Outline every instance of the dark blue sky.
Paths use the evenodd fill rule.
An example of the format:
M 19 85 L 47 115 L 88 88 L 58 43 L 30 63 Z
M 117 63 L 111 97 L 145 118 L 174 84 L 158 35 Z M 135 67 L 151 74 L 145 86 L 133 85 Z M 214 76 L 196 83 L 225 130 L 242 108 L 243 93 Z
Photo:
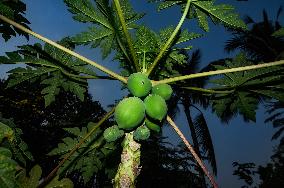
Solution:
M 240 187 L 240 183 L 235 176 L 232 176 L 232 161 L 247 162 L 255 162 L 258 164 L 263 164 L 269 161 L 269 158 L 272 152 L 272 146 L 278 143 L 270 141 L 271 137 L 275 130 L 273 130 L 271 124 L 263 124 L 264 120 L 267 115 L 261 106 L 257 114 L 257 123 L 244 123 L 241 117 L 236 117 L 227 125 L 222 124 L 214 114 L 209 110 L 205 111 L 206 117 L 213 141 L 218 165 L 218 176 L 217 180 L 221 188 L 233 187 Z M 27 17 L 31 23 L 31 28 L 36 32 L 53 40 L 59 40 L 65 36 L 71 36 L 86 29 L 86 25 L 73 21 L 62 0 L 51 0 L 47 1 L 41 0 L 25 0 L 27 7 Z M 205 65 L 211 61 L 230 56 L 223 51 L 225 41 L 230 38 L 222 26 L 213 26 L 211 23 L 210 32 L 206 36 L 191 43 L 195 49 L 200 48 L 202 52 L 202 64 Z M 181 15 L 179 9 L 175 8 L 159 12 L 154 12 L 155 8 L 154 4 L 147 4 L 145 0 L 132 0 L 135 10 L 148 13 L 141 22 L 155 30 L 168 25 L 176 25 Z M 248 0 L 248 2 L 217 0 L 218 3 L 222 2 L 234 5 L 241 16 L 248 14 L 257 21 L 261 21 L 262 9 L 266 9 L 270 18 L 275 19 L 277 11 L 280 5 L 284 6 L 283 0 Z M 114 81 L 90 81 L 90 86 L 89 91 L 93 96 L 94 100 L 99 100 L 104 107 L 108 105 L 125 94 L 120 91 L 120 84 Z M 89 58 L 110 68 L 118 72 L 116 63 L 111 62 L 112 57 L 102 60 L 99 49 L 91 50 L 86 47 L 78 47 L 76 51 Z M 0 56 L 6 51 L 15 50 L 15 46 L 25 44 L 26 40 L 22 38 L 14 38 L 6 43 L 0 37 Z M 181 112 L 179 117 L 176 122 L 189 137 L 189 131 L 186 126 L 185 116 Z M 169 126 L 165 131 L 167 135 L 171 135 L 171 141 L 178 143 L 179 139 Z M 202 31 L 196 27 L 196 23 L 186 23 L 184 27 L 188 28 L 189 30 L 202 33 Z M 5 73 L 11 66 L 0 66 L 0 78 L 5 76 Z M 38 40 L 31 37 L 30 43 L 39 42 Z M 284 14 L 279 19 L 283 21 Z

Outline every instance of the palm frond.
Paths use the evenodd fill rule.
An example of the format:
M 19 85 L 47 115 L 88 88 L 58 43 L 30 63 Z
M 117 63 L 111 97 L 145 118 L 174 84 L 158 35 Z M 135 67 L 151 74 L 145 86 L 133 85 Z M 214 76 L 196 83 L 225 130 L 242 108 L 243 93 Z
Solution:
M 283 7 L 281 6 L 280 6 L 277 12 L 276 19 L 277 21 L 279 18 L 279 17 L 283 11 Z
M 255 23 L 255 22 L 252 17 L 251 17 L 247 15 L 245 15 L 245 17 L 243 19 L 246 24 L 250 24 Z
M 228 52 L 229 53 L 234 51 L 238 49 L 243 49 L 246 43 L 245 39 L 244 41 L 244 36 L 242 35 L 234 35 L 231 39 L 227 40 L 224 48 L 226 52 Z
M 284 127 L 281 128 L 275 133 L 274 134 L 272 137 L 272 140 L 275 140 L 279 138 L 282 133 L 284 133 Z
M 272 140 L 278 139 L 284 132 L 284 102 L 282 101 L 276 101 L 278 102 L 274 102 L 269 105 L 265 106 L 269 109 L 266 112 L 272 115 L 265 119 L 265 123 L 270 122 L 272 122 L 274 128 L 278 128 L 278 129 L 274 134 L 272 137 Z
M 200 65 L 201 61 L 201 54 L 202 56 L 201 51 L 202 50 L 198 49 L 196 50 L 192 53 L 190 58 L 188 62 L 189 67 L 190 65 L 191 70 L 195 71 L 197 70 L 199 65 Z
M 200 145 L 202 149 L 202 150 L 207 158 L 207 159 L 212 167 L 214 174 L 217 174 L 217 167 L 214 149 L 213 144 L 210 133 L 208 127 L 207 123 L 202 113 L 200 113 L 194 120 L 194 126 L 198 140 L 198 142 Z

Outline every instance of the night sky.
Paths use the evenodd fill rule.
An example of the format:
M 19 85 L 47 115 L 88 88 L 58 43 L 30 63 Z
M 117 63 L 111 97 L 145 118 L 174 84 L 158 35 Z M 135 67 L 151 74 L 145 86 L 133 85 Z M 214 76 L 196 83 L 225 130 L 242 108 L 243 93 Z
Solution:
M 227 124 L 222 124 L 218 118 L 208 110 L 204 110 L 206 119 L 212 136 L 216 155 L 218 172 L 217 181 L 220 187 L 224 188 L 229 187 L 240 187 L 241 182 L 237 180 L 237 177 L 232 175 L 233 170 L 232 165 L 232 161 L 247 162 L 254 162 L 257 164 L 264 164 L 268 162 L 272 153 L 273 146 L 277 145 L 278 141 L 270 141 L 274 131 L 271 124 L 263 124 L 264 120 L 267 116 L 263 107 L 260 107 L 257 113 L 257 123 L 244 123 L 241 117 L 236 117 Z M 66 36 L 73 36 L 81 31 L 86 30 L 87 24 L 75 22 L 62 0 L 51 0 L 47 1 L 41 0 L 25 0 L 27 7 L 27 12 L 26 16 L 31 23 L 32 30 L 48 38 L 56 41 Z M 193 49 L 201 49 L 202 55 L 202 67 L 211 61 L 234 55 L 232 54 L 225 54 L 224 49 L 225 41 L 230 37 L 223 27 L 210 24 L 210 33 L 205 33 L 199 29 L 194 21 L 188 22 L 183 26 L 191 31 L 207 34 L 203 38 L 192 41 Z M 177 7 L 156 13 L 154 4 L 147 4 L 145 0 L 132 0 L 134 9 L 140 12 L 148 13 L 140 23 L 144 23 L 156 31 L 168 25 L 176 25 L 181 16 L 181 12 Z M 280 5 L 284 6 L 283 0 L 248 0 L 247 2 L 232 0 L 217 0 L 216 3 L 226 3 L 234 5 L 241 16 L 249 15 L 257 22 L 262 20 L 262 11 L 264 8 L 268 11 L 269 18 L 275 20 L 277 11 Z M 89 81 L 89 91 L 92 95 L 94 100 L 98 100 L 106 108 L 117 99 L 126 94 L 126 91 L 121 91 L 120 83 L 116 81 Z M 119 73 L 118 67 L 118 63 L 112 61 L 112 57 L 102 60 L 99 49 L 89 49 L 87 46 L 77 47 L 76 51 L 85 56 Z M 27 41 L 22 37 L 13 38 L 6 43 L 0 36 L 0 56 L 5 52 L 15 50 L 17 45 L 27 44 Z M 189 136 L 185 118 L 182 107 L 179 117 L 176 122 L 181 128 L 184 133 Z M 173 143 L 179 143 L 179 139 L 170 127 L 166 127 L 165 133 Z M 12 67 L 0 65 L 0 78 L 6 77 L 5 72 Z M 29 43 L 32 44 L 40 41 L 31 37 Z M 282 25 L 284 20 L 284 13 L 280 18 Z

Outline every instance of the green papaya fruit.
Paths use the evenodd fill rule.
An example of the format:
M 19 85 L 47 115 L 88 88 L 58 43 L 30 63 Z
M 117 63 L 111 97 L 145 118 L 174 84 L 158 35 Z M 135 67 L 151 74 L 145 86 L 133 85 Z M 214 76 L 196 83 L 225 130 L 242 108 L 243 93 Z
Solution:
M 127 82 L 127 86 L 131 94 L 132 94 L 137 97 L 143 97 L 147 95 L 148 95 L 152 88 L 152 84 L 150 80 L 145 74 L 138 72 L 139 73 L 134 73 L 129 76 Z
M 156 94 L 162 97 L 166 100 L 170 99 L 171 95 L 172 95 L 173 91 L 170 85 L 166 84 L 159 84 L 154 86 L 153 85 L 152 92 L 154 94 Z
M 146 126 L 142 125 L 143 126 L 139 126 L 134 132 L 133 135 L 135 140 L 138 141 L 143 140 L 147 140 L 150 136 L 150 131 Z
M 158 133 L 161 131 L 161 127 L 157 124 L 153 122 L 148 119 L 145 120 L 145 125 L 151 130 Z
M 146 112 L 147 115 L 152 118 L 156 120 L 160 120 L 160 121 L 166 116 L 167 112 L 167 105 L 165 101 L 161 96 L 154 94 L 146 97 L 144 101 Z
M 130 98 L 126 98 L 119 102 L 119 103 L 115 109 L 114 116 L 119 128 L 121 129 L 130 130 L 131 130 L 136 127 L 141 123 L 145 116 L 145 106 L 143 102 L 140 98 L 136 97 L 128 97 Z
M 103 134 L 104 137 L 107 142 L 111 142 L 115 141 L 119 138 L 120 138 L 124 135 L 124 131 L 119 129 L 120 128 L 116 125 L 109 127 L 106 129 L 105 130 Z

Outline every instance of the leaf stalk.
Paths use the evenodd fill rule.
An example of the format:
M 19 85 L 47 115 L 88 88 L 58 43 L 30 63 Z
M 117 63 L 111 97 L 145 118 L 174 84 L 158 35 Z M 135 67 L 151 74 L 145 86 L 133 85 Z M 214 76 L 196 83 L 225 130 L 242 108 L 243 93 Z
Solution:
M 230 94 L 230 93 L 234 92 L 234 90 L 218 91 L 216 91 L 212 89 L 207 89 L 196 87 L 180 87 L 182 88 L 191 90 L 196 91 L 203 92 L 203 93 L 218 94 Z
M 115 8 L 116 6 L 117 13 L 119 17 L 122 27 L 124 33 L 129 47 L 132 58 L 136 71 L 140 71 L 140 68 L 138 62 L 133 45 L 133 43 L 130 35 L 127 28 L 124 16 L 123 17 L 123 13 L 120 5 L 119 0 L 114 0 Z
M 66 155 L 60 162 L 48 175 L 44 180 L 38 187 L 43 187 L 54 177 L 61 166 L 72 156 L 75 152 L 89 137 L 95 131 L 113 114 L 115 109 L 115 107 L 114 107 L 106 114 L 105 115 L 93 128 L 89 133 L 85 135 L 85 137 L 81 139 L 79 143 L 67 154 Z
M 174 39 L 178 33 L 187 15 L 189 11 L 190 5 L 192 1 L 193 0 L 187 0 L 187 3 L 185 9 L 181 18 L 178 24 L 170 37 L 158 55 L 153 62 L 153 63 L 149 69 L 148 70 L 146 74 L 149 76 L 157 65 L 159 61 L 160 61 L 164 54 L 172 43 Z
M 93 61 L 71 50 L 60 45 L 55 42 L 44 37 L 32 31 L 17 23 L 2 15 L 0 15 L 0 20 L 2 20 L 25 32 L 47 43 L 69 54 L 91 65 L 95 67 L 116 79 L 119 80 L 124 83 L 127 83 L 127 79 L 124 77 L 112 71 L 101 65 L 100 65 Z
M 210 71 L 206 72 L 198 73 L 187 75 L 175 77 L 170 78 L 158 81 L 153 81 L 154 85 L 160 84 L 163 83 L 170 83 L 178 81 L 180 81 L 188 79 L 192 79 L 201 77 L 214 76 L 212 75 L 224 74 L 228 73 L 245 71 L 250 70 L 262 68 L 274 66 L 284 65 L 284 60 L 282 60 L 278 61 L 272 62 L 260 64 L 247 66 L 233 68 L 220 70 L 214 71 Z
M 218 186 L 214 178 L 210 173 L 205 166 L 202 161 L 194 150 L 193 146 L 189 143 L 183 134 L 174 122 L 168 115 L 167 118 L 166 118 L 169 124 L 171 125 L 178 135 L 182 140 L 189 150 L 197 162 L 198 164 L 209 179 L 211 183 L 214 188 L 218 188 Z

